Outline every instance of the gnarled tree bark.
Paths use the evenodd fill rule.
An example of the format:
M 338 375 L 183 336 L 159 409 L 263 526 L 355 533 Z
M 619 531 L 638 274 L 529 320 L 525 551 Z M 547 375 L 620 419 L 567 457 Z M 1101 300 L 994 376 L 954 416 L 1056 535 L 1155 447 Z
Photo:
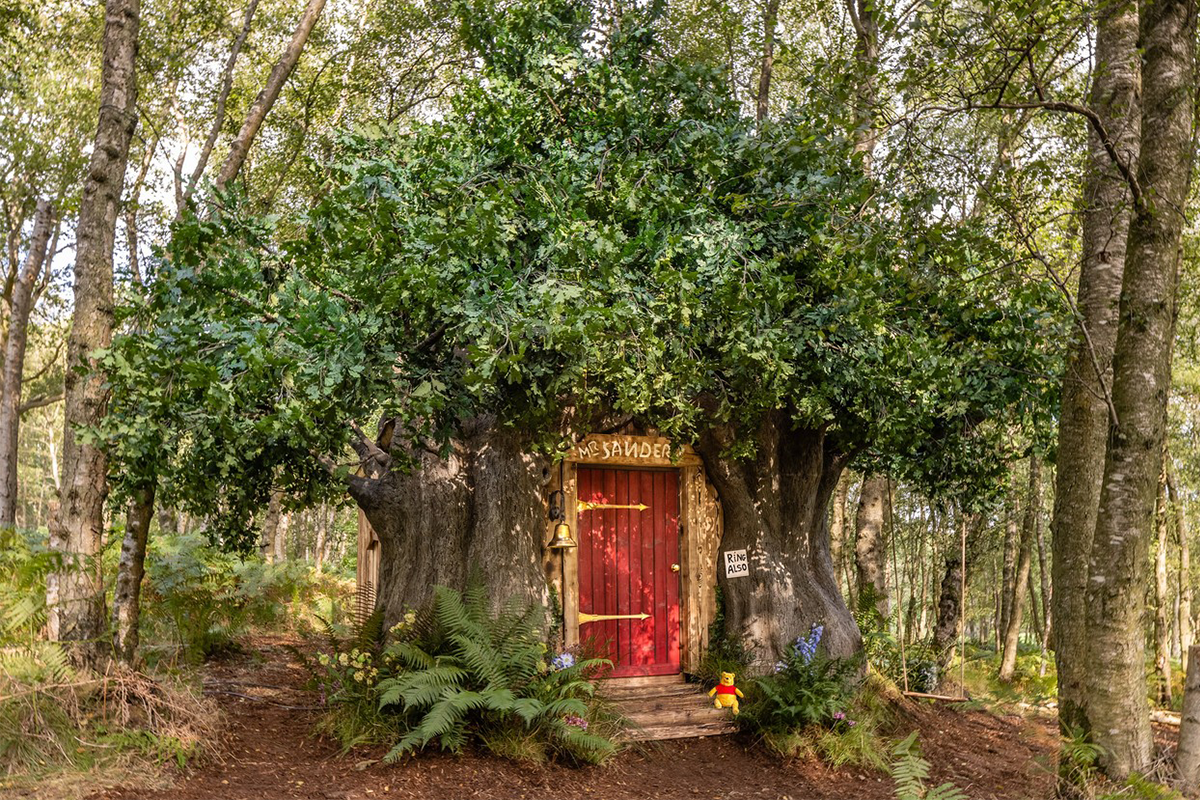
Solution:
M 770 664 L 799 635 L 807 634 L 813 623 L 824 624 L 824 644 L 831 656 L 846 657 L 861 650 L 861 634 L 839 591 L 830 556 L 827 508 L 847 460 L 822 431 L 792 429 L 784 413 L 769 415 L 756 434 L 756 456 L 750 461 L 731 460 L 724 455 L 732 437 L 729 431 L 715 428 L 704 435 L 697 447 L 721 502 L 725 524 L 721 550 L 746 548 L 751 564 L 751 574 L 744 578 L 717 577 L 725 598 L 726 632 L 734 637 L 741 637 L 750 644 L 758 664 Z

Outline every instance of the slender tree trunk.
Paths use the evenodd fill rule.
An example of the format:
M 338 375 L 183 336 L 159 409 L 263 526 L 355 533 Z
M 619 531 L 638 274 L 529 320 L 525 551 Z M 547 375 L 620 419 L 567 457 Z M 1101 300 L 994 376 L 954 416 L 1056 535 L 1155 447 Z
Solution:
M 854 56 L 857 79 L 854 94 L 853 120 L 854 128 L 852 138 L 855 143 L 854 152 L 862 155 L 864 172 L 871 175 L 873 156 L 877 139 L 875 120 L 878 84 L 877 79 L 880 42 L 879 13 L 876 0 L 846 0 L 846 4 L 855 32 Z
M 1086 596 L 1086 633 L 1090 655 L 1085 676 L 1088 730 L 1104 752 L 1102 767 L 1111 778 L 1122 779 L 1133 771 L 1144 772 L 1150 765 L 1152 743 L 1144 678 L 1145 639 L 1142 625 L 1148 549 L 1158 475 L 1161 468 L 1175 320 L 1176 288 L 1185 208 L 1193 163 L 1196 20 L 1196 0 L 1158 0 L 1143 7 L 1140 44 L 1144 57 L 1142 144 L 1137 177 L 1143 197 L 1134 209 L 1120 299 L 1119 326 L 1113 362 L 1112 399 L 1115 419 L 1111 422 L 1095 533 L 1093 537 Z
M 830 528 L 830 540 L 831 556 L 834 566 L 836 579 L 840 590 L 844 589 L 842 582 L 842 574 L 844 554 L 844 546 L 846 534 L 846 517 L 847 503 L 850 486 L 850 477 L 848 472 L 843 472 L 836 487 L 833 500 L 832 518 Z
M 270 496 L 264 516 L 259 547 L 264 560 L 271 564 L 275 559 L 275 545 L 277 531 L 283 516 L 281 500 L 282 496 L 280 492 L 274 490 Z
M 29 318 L 32 310 L 34 290 L 47 257 L 47 249 L 54 224 L 54 213 L 49 200 L 38 200 L 29 251 L 11 289 L 8 330 L 0 391 L 0 529 L 12 528 L 15 524 L 18 493 L 18 453 L 20 418 L 20 407 Z
M 239 132 L 231 144 L 229 153 L 219 173 L 216 183 L 217 189 L 222 189 L 237 175 L 245 161 L 254 138 L 298 62 L 311 32 L 323 10 L 326 0 L 308 0 L 300 21 L 286 49 L 274 66 L 263 89 L 255 99 Z
M 960 536 L 966 535 L 966 565 L 962 563 L 962 545 L 960 540 L 949 548 L 945 560 L 945 569 L 940 587 L 937 620 L 933 631 L 932 646 L 941 667 L 945 667 L 950 662 L 963 625 L 963 601 L 962 590 L 964 583 L 969 581 L 979 557 L 986 520 L 981 514 L 967 515 L 960 510 Z
M 1179 594 L 1178 623 L 1182 666 L 1186 674 L 1189 668 L 1189 658 L 1194 636 L 1192 621 L 1192 591 L 1190 571 L 1190 533 L 1186 514 L 1177 491 L 1171 458 L 1168 452 L 1164 460 L 1168 493 L 1176 519 L 1176 529 L 1179 540 L 1179 569 L 1178 574 Z
M 1155 669 L 1157 683 L 1156 698 L 1159 705 L 1169 705 L 1172 699 L 1170 660 L 1170 628 L 1168 622 L 1168 591 L 1167 540 L 1168 534 L 1166 501 L 1167 497 L 1165 473 L 1159 478 L 1155 515 L 1156 543 L 1154 598 L 1154 613 Z
M 1031 456 L 1029 464 L 1029 488 L 1021 532 L 1013 586 L 1014 592 L 1012 597 L 1008 624 L 1003 634 L 1003 648 L 998 677 L 1001 682 L 1012 682 L 1019 648 L 1019 636 L 1022 623 L 1024 600 L 1030 580 L 1033 541 L 1035 537 L 1035 528 L 1040 512 L 1041 482 L 1041 462 L 1037 456 Z
M 1015 488 L 1010 493 L 1005 512 L 1005 535 L 1003 545 L 1003 556 L 1002 579 L 1000 587 L 1000 608 L 998 638 L 998 647 L 1002 650 L 1007 634 L 1013 601 L 1016 595 L 1016 571 L 1020 541 L 1019 514 L 1019 496 Z
M 316 535 L 314 545 L 315 572 L 319 574 L 323 571 L 328 525 L 327 519 L 323 509 L 318 509 L 318 514 L 315 520 Z
M 124 663 L 132 665 L 135 661 L 139 639 L 140 609 L 140 590 L 143 577 L 149 531 L 154 512 L 155 482 L 134 490 L 128 502 L 126 524 L 114 590 L 112 619 L 114 655 Z
M 175 212 L 181 214 L 185 206 L 191 201 L 198 183 L 208 163 L 211 153 L 225 121 L 227 100 L 231 92 L 235 67 L 241 51 L 250 31 L 259 0 L 250 0 L 246 8 L 243 25 L 233 44 L 222 73 L 220 89 L 210 129 L 193 170 L 182 193 L 182 203 Z
M 103 585 L 98 558 L 104 526 L 103 510 L 106 493 L 106 459 L 102 451 L 75 438 L 76 427 L 95 425 L 103 416 L 107 397 L 103 375 L 95 370 L 89 354 L 110 344 L 113 325 L 113 251 L 117 219 L 130 143 L 137 122 L 135 65 L 139 23 L 139 0 L 106 0 L 99 121 L 80 206 L 77 233 L 73 321 L 68 341 L 63 466 L 63 497 L 50 522 L 50 545 L 65 556 L 64 570 L 49 575 L 47 588 L 48 630 L 53 639 L 77 643 L 75 655 L 82 662 L 96 662 L 106 641 Z
M 1200 669 L 1189 669 L 1186 674 L 1182 713 L 1176 757 L 1176 766 L 1181 790 L 1189 797 L 1195 797 L 1200 791 Z M 1187 659 L 1191 665 L 1200 665 L 1200 646 L 1193 645 Z
M 1041 605 L 1043 625 L 1040 642 L 1043 657 L 1050 646 L 1053 633 L 1052 591 L 1050 568 L 1048 561 L 1042 518 L 1040 513 L 1035 525 L 1041 595 Z M 1042 669 L 1044 674 L 1044 663 Z
M 768 117 L 770 88 L 773 72 L 775 38 L 780 0 L 767 0 L 764 12 L 764 36 L 757 97 L 756 102 L 756 119 L 760 124 Z
M 1089 129 L 1087 162 L 1083 192 L 1082 259 L 1076 302 L 1078 317 L 1063 379 L 1054 506 L 1051 526 L 1053 605 L 1060 727 L 1065 735 L 1084 724 L 1084 684 L 1089 664 L 1086 613 L 1088 569 L 1103 474 L 1109 415 L 1106 401 L 1111 383 L 1111 361 L 1116 339 L 1118 302 L 1125 260 L 1129 221 L 1129 190 L 1095 132 Z M 1140 145 L 1140 99 L 1141 86 L 1137 3 L 1131 2 L 1096 2 L 1095 70 L 1088 104 L 1100 117 L 1119 155 L 1135 169 Z
M 856 529 L 855 552 L 857 590 L 859 598 L 872 598 L 876 609 L 885 622 L 889 619 L 889 600 L 886 581 L 886 549 L 883 533 L 888 484 L 887 476 L 869 475 L 863 479 L 855 522 Z

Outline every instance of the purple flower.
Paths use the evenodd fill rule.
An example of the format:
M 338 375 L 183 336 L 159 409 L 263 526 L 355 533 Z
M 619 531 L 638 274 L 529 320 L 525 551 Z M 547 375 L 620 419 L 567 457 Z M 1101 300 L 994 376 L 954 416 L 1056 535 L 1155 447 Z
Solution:
M 574 655 L 568 652 L 569 653 L 562 653 L 555 656 L 550 665 L 556 670 L 563 670 L 574 666 L 576 662 Z
M 846 724 L 850 727 L 852 727 L 856 725 L 856 721 L 852 719 L 848 719 L 847 721 L 846 719 Z
M 564 720 L 567 725 L 578 727 L 582 730 L 586 731 L 588 727 L 588 723 L 586 719 L 576 715 L 568 715 Z
M 833 714 L 833 719 L 838 720 L 844 720 L 846 717 L 844 712 L 838 711 Z
M 775 663 L 774 668 L 774 672 L 778 673 L 783 671 L 788 667 L 785 661 L 780 660 Z

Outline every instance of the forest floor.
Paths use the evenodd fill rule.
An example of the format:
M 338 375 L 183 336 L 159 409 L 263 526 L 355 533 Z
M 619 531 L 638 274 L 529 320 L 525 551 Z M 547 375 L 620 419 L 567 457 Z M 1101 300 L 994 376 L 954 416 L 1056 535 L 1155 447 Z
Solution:
M 853 769 L 833 770 L 814 760 L 781 761 L 732 736 L 661 743 L 622 753 L 604 767 L 523 766 L 475 752 L 459 756 L 435 753 L 394 765 L 381 764 L 379 749 L 357 749 L 343 756 L 335 742 L 312 735 L 317 697 L 302 688 L 306 674 L 286 648 L 294 642 L 278 637 L 256 638 L 252 650 L 205 666 L 205 687 L 219 700 L 225 720 L 220 756 L 179 775 L 169 789 L 120 785 L 90 794 L 90 800 L 379 800 L 394 798 L 499 798 L 620 800 L 624 798 L 721 799 L 746 798 L 864 800 L 893 797 L 892 782 L 886 775 Z M 927 704 L 914 713 L 912 721 L 936 782 L 953 781 L 974 800 L 1050 797 L 1057 742 L 1051 720 L 958 711 Z

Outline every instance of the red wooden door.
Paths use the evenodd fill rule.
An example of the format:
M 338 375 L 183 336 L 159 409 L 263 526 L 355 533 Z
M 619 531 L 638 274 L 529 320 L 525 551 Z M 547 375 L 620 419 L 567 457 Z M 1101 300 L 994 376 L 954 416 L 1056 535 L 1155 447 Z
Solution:
M 679 495 L 676 471 L 621 470 L 581 467 L 577 469 L 578 491 L 579 580 L 580 638 L 589 649 L 614 661 L 613 677 L 679 673 L 680 656 L 679 591 Z M 628 618 L 586 621 L 588 616 L 624 616 Z M 646 613 L 645 619 L 627 617 Z

